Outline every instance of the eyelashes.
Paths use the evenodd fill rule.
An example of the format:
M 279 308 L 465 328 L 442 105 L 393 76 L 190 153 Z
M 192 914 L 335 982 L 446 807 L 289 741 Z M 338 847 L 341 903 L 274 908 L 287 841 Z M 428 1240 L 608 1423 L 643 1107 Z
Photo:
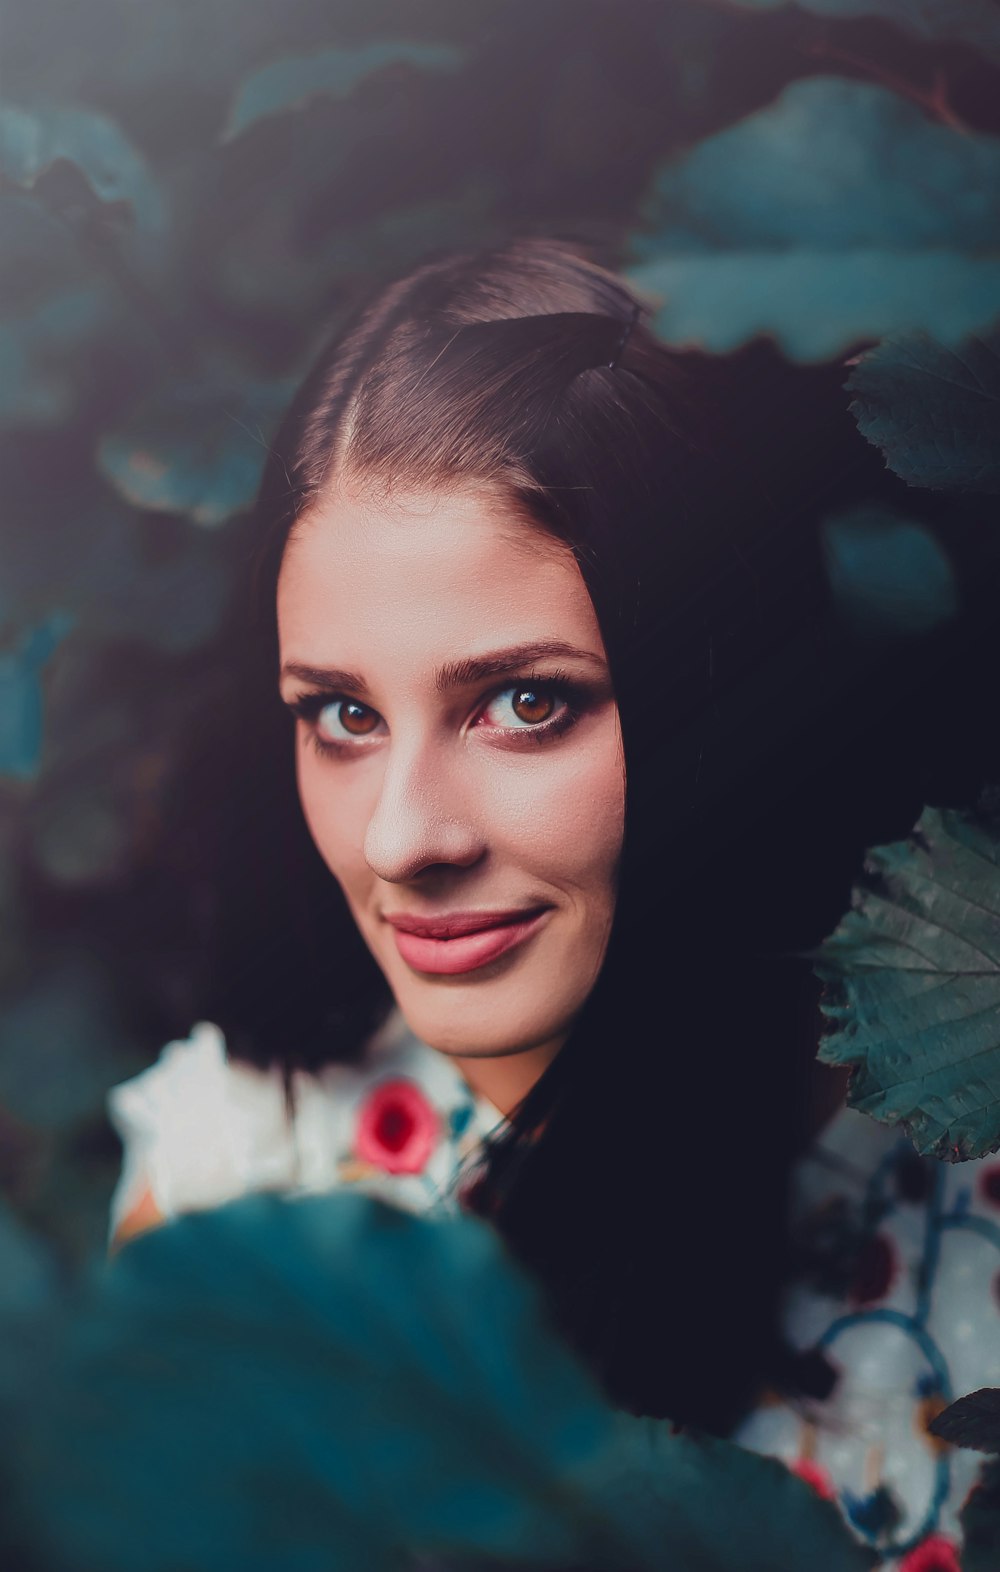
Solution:
M 562 707 L 556 714 L 536 723 L 528 722 L 520 726 L 486 726 L 487 731 L 501 734 L 514 745 L 540 745 L 568 731 L 587 709 L 589 696 L 584 687 L 560 671 L 546 677 L 531 674 L 507 681 L 491 690 L 479 710 L 477 719 L 492 708 L 497 699 L 507 694 L 519 696 L 530 692 L 533 702 L 548 700 L 562 701 Z M 310 692 L 289 701 L 287 706 L 308 725 L 310 743 L 321 756 L 357 756 L 365 751 L 365 739 L 377 733 L 356 733 L 357 740 L 322 738 L 316 723 L 323 710 L 347 704 L 377 717 L 378 712 L 349 695 L 335 692 Z

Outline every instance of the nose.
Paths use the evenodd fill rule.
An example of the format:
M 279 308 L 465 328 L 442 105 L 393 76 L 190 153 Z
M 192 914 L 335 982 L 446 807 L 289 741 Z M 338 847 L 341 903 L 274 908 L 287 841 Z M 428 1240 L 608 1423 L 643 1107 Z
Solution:
M 444 864 L 465 867 L 477 862 L 486 845 L 475 803 L 469 800 L 468 784 L 460 781 L 460 770 L 449 769 L 431 744 L 390 748 L 377 799 L 367 826 L 364 842 L 364 856 L 373 873 L 387 882 L 402 883 L 413 879 L 427 866 Z

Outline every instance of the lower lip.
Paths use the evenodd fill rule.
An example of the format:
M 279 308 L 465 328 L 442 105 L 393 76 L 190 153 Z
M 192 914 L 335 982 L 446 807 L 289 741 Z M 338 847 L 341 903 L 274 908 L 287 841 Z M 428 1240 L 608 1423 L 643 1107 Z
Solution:
M 524 921 L 483 930 L 460 937 L 444 940 L 420 936 L 398 929 L 393 930 L 398 951 L 406 963 L 418 971 L 440 975 L 453 975 L 474 970 L 492 961 L 521 943 L 537 930 L 552 909 L 546 908 Z

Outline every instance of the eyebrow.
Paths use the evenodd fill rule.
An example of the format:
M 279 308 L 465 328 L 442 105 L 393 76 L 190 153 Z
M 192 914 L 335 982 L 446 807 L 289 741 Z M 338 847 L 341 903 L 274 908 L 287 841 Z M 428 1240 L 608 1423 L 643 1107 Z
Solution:
M 550 638 L 532 641 L 483 654 L 445 663 L 435 673 L 435 689 L 440 693 L 472 684 L 487 678 L 515 671 L 525 664 L 548 657 L 559 657 L 585 660 L 606 671 L 607 665 L 601 656 L 557 639 Z M 367 685 L 360 675 L 342 669 L 322 667 L 292 661 L 284 664 L 279 679 L 290 676 L 323 688 L 343 689 L 358 693 L 367 691 Z

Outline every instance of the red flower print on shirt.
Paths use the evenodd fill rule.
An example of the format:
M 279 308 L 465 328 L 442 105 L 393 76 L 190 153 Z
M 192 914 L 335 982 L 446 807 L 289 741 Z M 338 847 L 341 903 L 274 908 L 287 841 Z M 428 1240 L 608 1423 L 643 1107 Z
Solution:
M 962 1572 L 956 1548 L 951 1541 L 937 1535 L 932 1535 L 908 1553 L 900 1562 L 898 1572 Z
M 439 1139 L 440 1121 L 438 1114 L 415 1082 L 404 1077 L 382 1080 L 367 1094 L 360 1107 L 355 1138 L 355 1153 L 359 1159 L 391 1173 L 417 1173 L 424 1168 Z
M 1000 1207 L 1000 1164 L 993 1164 L 980 1173 L 979 1183 L 981 1193 L 984 1199 L 992 1205 Z
M 825 1469 L 810 1459 L 801 1458 L 788 1465 L 791 1471 L 806 1482 L 824 1499 L 835 1499 L 837 1493 L 833 1481 Z
M 899 1264 L 893 1242 L 886 1234 L 871 1235 L 859 1253 L 849 1291 L 851 1300 L 857 1305 L 871 1304 L 885 1297 L 897 1277 Z

